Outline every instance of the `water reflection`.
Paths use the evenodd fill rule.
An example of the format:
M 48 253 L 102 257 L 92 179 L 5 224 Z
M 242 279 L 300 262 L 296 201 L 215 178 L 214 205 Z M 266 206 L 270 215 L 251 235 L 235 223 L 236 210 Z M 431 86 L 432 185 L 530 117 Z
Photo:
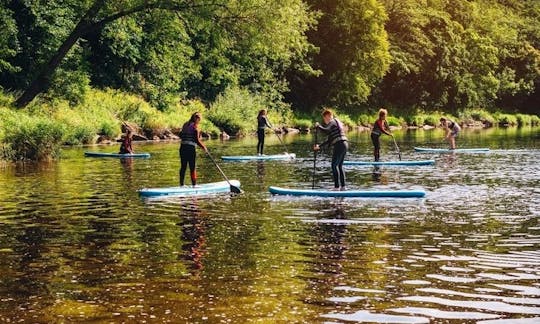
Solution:
M 191 200 L 187 201 L 182 205 L 182 209 L 179 216 L 182 221 L 178 224 L 182 229 L 182 239 L 184 242 L 181 249 L 185 252 L 184 256 L 186 260 L 190 261 L 191 274 L 198 275 L 203 268 L 203 259 L 206 246 L 206 237 L 207 225 L 204 220 L 203 213 L 198 204 L 197 198 L 192 198 Z
M 245 193 L 232 198 L 227 195 L 183 199 L 175 198 L 141 202 L 135 189 L 174 185 L 177 181 L 177 143 L 145 146 L 155 159 L 128 161 L 82 158 L 83 149 L 66 150 L 64 161 L 49 164 L 6 166 L 0 174 L 0 321 L 45 322 L 288 322 L 350 322 L 457 323 L 483 321 L 487 323 L 537 323 L 540 316 L 540 195 L 540 164 L 540 145 L 533 131 L 491 130 L 482 133 L 463 131 L 462 146 L 487 146 L 500 149 L 484 155 L 435 155 L 437 166 L 376 170 L 350 168 L 346 174 L 355 186 L 382 189 L 425 189 L 428 193 L 426 200 L 374 199 L 324 199 L 272 197 L 266 192 L 268 184 L 310 188 L 312 164 L 311 137 L 287 137 L 289 148 L 299 156 L 294 162 L 222 163 L 228 177 L 240 180 Z M 395 134 L 406 159 L 426 159 L 413 151 L 413 146 L 432 141 L 440 134 L 421 131 Z M 217 156 L 251 153 L 253 139 L 221 143 L 209 141 L 209 146 Z M 350 155 L 358 160 L 372 158 L 369 137 L 359 133 Z M 201 183 L 222 180 L 209 160 L 200 157 Z M 330 184 L 327 157 L 318 161 L 317 183 L 323 186 Z M 282 151 L 278 138 L 268 137 L 268 153 Z M 382 149 L 392 152 L 392 143 Z

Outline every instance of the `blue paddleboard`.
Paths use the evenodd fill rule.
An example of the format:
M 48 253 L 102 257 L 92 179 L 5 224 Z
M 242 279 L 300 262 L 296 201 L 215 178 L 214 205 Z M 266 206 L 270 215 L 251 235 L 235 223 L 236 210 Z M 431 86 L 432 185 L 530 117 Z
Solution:
M 415 152 L 430 153 L 483 153 L 488 152 L 491 150 L 488 148 L 479 148 L 457 149 L 450 149 L 430 148 L 426 148 L 414 147 Z
M 222 160 L 229 161 L 248 161 L 269 160 L 288 160 L 295 159 L 296 155 L 293 153 L 289 153 L 287 154 L 263 155 L 259 155 L 237 156 L 221 156 Z
M 268 188 L 270 193 L 276 195 L 304 196 L 325 197 L 344 197 L 351 198 L 372 197 L 389 198 L 387 197 L 396 198 L 420 198 L 425 196 L 425 191 L 419 190 L 355 190 L 337 191 L 322 189 L 298 189 L 284 188 L 272 186 Z
M 146 197 L 169 196 L 201 196 L 219 193 L 223 193 L 230 192 L 230 185 L 225 181 L 211 183 L 201 184 L 194 187 L 190 186 L 177 187 L 157 188 L 145 188 L 138 191 L 140 196 Z M 230 180 L 231 184 L 236 187 L 240 187 L 240 182 L 237 180 Z
M 100 157 L 121 158 L 149 158 L 151 154 L 147 153 L 142 153 L 126 154 L 112 153 L 92 152 L 86 152 L 83 154 L 87 157 Z
M 416 166 L 431 165 L 435 164 L 435 160 L 419 160 L 417 161 L 381 161 L 377 162 L 373 161 L 346 161 L 345 160 L 344 165 L 356 166 Z

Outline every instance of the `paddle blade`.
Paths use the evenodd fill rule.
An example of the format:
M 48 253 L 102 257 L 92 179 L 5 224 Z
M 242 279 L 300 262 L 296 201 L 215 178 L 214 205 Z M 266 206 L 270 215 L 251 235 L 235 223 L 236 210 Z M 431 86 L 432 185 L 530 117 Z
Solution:
M 239 188 L 235 186 L 231 185 L 230 186 L 230 191 L 233 193 L 237 194 L 241 194 L 243 191 Z

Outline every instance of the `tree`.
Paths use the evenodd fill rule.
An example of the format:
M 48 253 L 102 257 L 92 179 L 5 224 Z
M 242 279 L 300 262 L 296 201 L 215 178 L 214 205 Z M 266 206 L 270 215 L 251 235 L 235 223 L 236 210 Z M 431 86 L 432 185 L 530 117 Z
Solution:
M 16 23 L 13 18 L 12 11 L 5 7 L 5 2 L 8 0 L 0 0 L 0 30 L 3 32 L 0 32 L 0 73 L 5 71 L 10 72 L 14 72 L 18 69 L 12 65 L 8 60 L 14 56 L 15 56 L 18 48 L 17 31 Z
M 248 0 L 244 1 L 222 0 L 180 0 L 154 1 L 132 0 L 128 1 L 96 0 L 88 2 L 51 0 L 50 5 L 11 2 L 16 12 L 26 13 L 30 26 L 24 26 L 23 32 L 32 33 L 44 30 L 33 37 L 42 41 L 32 42 L 43 54 L 36 60 L 38 68 L 28 70 L 26 74 L 20 76 L 22 80 L 32 80 L 17 101 L 17 106 L 22 107 L 47 88 L 51 80 L 57 75 L 66 76 L 66 73 L 59 73 L 65 65 L 71 79 L 84 81 L 82 77 L 87 74 L 95 85 L 118 87 L 141 94 L 147 99 L 163 107 L 167 106 L 167 97 L 181 93 L 210 100 L 230 85 L 246 85 L 253 91 L 265 93 L 276 99 L 286 87 L 284 72 L 294 65 L 302 65 L 308 43 L 304 32 L 313 25 L 313 15 L 301 0 Z M 39 24 L 32 21 L 41 19 L 41 12 L 48 10 L 55 13 L 51 17 L 63 17 L 52 24 Z M 51 33 L 52 26 L 61 26 L 61 32 Z M 78 60 L 80 64 L 66 64 Z M 54 49 L 49 53 L 42 49 Z M 84 11 L 83 15 L 72 14 Z
M 152 1 L 135 0 L 131 1 L 120 1 L 96 0 L 90 3 L 84 2 L 81 3 L 89 5 L 74 27 L 59 47 L 45 64 L 41 68 L 37 75 L 15 103 L 17 107 L 24 107 L 40 93 L 47 88 L 54 72 L 68 53 L 81 37 L 92 31 L 98 30 L 102 28 L 107 24 L 123 17 L 129 16 L 139 12 L 154 10 L 167 10 L 177 12 L 181 14 L 199 9 L 209 10 L 213 14 L 223 13 L 218 9 L 227 9 L 226 5 L 222 2 L 216 1 L 190 1 L 186 0 Z M 74 1 L 77 4 L 82 2 Z
M 345 0 L 341 1 L 325 0 L 312 0 L 307 2 L 316 10 L 320 12 L 317 29 L 308 32 L 308 40 L 319 49 L 313 56 L 313 67 L 321 72 L 318 76 L 306 76 L 293 73 L 290 77 L 293 81 L 293 92 L 289 95 L 298 107 L 311 108 L 324 105 L 354 106 L 366 101 L 373 87 L 376 86 L 388 69 L 390 61 L 389 46 L 384 25 L 387 18 L 383 6 L 374 0 Z

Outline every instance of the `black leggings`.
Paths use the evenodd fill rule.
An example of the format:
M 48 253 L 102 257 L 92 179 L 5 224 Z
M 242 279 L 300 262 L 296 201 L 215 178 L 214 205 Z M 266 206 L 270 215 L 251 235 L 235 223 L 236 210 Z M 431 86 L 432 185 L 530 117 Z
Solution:
M 380 135 L 379 135 L 372 133 L 371 134 L 371 138 L 374 148 L 374 157 L 375 161 L 379 161 L 380 157 L 380 146 L 381 148 L 380 141 Z
M 181 166 L 179 174 L 180 178 L 180 186 L 184 186 L 184 180 L 187 169 L 188 163 L 189 165 L 192 185 L 196 185 L 197 178 L 196 169 L 196 147 L 192 145 L 183 144 L 180 147 L 179 153 L 180 151 Z
M 340 141 L 334 144 L 332 159 L 332 173 L 334 181 L 335 188 L 345 187 L 345 174 L 343 170 L 343 163 L 348 149 L 348 145 L 347 141 Z
M 264 146 L 265 134 L 265 130 L 263 129 L 258 129 L 257 132 L 258 141 L 257 146 L 257 153 L 263 154 Z

